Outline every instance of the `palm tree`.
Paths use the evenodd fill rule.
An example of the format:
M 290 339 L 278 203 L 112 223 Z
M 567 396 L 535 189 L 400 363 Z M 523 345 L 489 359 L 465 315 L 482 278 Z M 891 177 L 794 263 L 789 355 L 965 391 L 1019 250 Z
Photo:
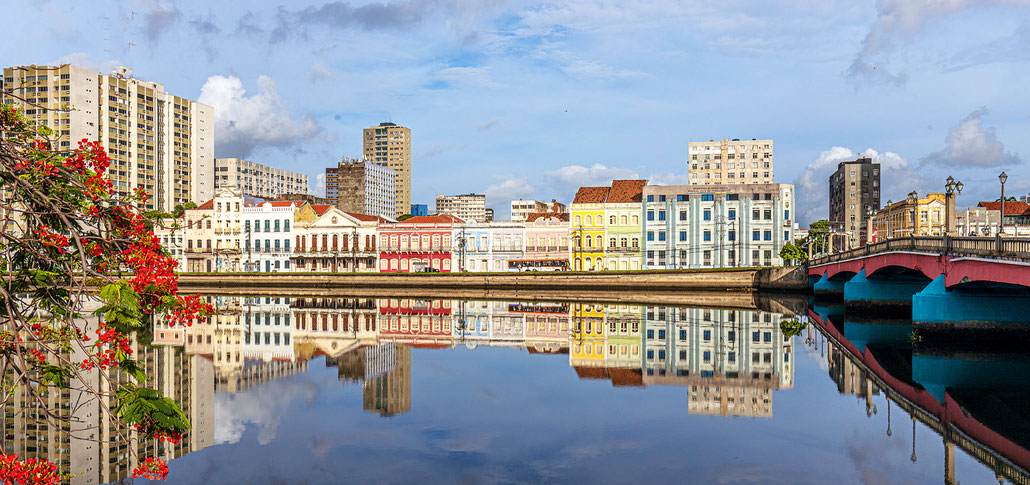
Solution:
M 1006 197 L 1005 200 L 1006 202 L 1011 201 L 1015 201 L 1017 200 L 1016 197 L 1012 196 L 1008 197 Z M 996 202 L 1001 202 L 1002 200 L 1002 198 L 1000 197 L 996 199 Z

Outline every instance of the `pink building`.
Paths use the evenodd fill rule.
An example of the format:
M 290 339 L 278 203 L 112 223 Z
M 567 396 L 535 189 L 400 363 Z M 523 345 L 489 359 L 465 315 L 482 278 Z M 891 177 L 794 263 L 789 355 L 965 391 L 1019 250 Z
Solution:
M 569 241 L 570 230 L 568 213 L 561 213 L 547 212 L 530 214 L 527 218 L 525 224 L 525 259 L 560 259 L 568 261 L 570 256 Z
M 465 223 L 461 219 L 448 215 L 414 217 L 401 222 L 380 224 L 378 230 L 379 271 L 383 273 L 407 273 L 424 271 L 427 267 L 440 272 L 452 272 L 452 230 L 455 225 Z

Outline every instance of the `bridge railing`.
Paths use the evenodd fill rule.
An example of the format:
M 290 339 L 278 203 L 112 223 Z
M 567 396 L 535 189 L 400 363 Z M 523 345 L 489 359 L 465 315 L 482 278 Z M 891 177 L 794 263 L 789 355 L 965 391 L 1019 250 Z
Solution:
M 818 265 L 846 260 L 880 253 L 898 251 L 911 251 L 959 256 L 972 256 L 1021 261 L 1030 261 L 1030 238 L 984 237 L 915 236 L 890 239 L 841 252 L 815 257 L 810 261 L 810 265 Z

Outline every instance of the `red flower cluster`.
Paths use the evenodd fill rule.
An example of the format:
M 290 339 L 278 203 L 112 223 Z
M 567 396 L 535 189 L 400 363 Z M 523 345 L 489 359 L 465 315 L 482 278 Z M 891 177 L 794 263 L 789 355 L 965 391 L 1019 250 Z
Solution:
M 129 339 L 115 329 L 106 327 L 106 324 L 102 323 L 96 331 L 98 335 L 94 347 L 93 358 L 85 358 L 79 367 L 85 370 L 93 369 L 96 365 L 104 369 L 117 365 L 120 360 L 119 352 L 130 355 L 133 351 L 130 347 Z
M 56 248 L 62 255 L 65 251 L 65 247 L 69 246 L 68 238 L 62 234 L 52 233 L 46 225 L 42 225 L 36 231 L 36 235 L 44 245 Z
M 199 295 L 192 295 L 183 297 L 181 296 L 177 297 L 176 306 L 170 314 L 165 316 L 165 320 L 167 320 L 170 327 L 174 327 L 177 324 L 188 326 L 192 325 L 193 319 L 200 315 L 205 315 L 210 313 L 213 309 L 210 304 L 206 303 L 201 300 Z
M 152 480 L 166 480 L 168 473 L 168 466 L 163 460 L 151 457 L 147 457 L 145 461 L 138 466 L 133 471 L 133 478 L 140 478 L 140 477 Z
M 19 460 L 15 454 L 0 454 L 0 484 L 32 485 L 58 485 L 61 481 L 61 477 L 57 470 L 56 465 L 46 460 L 38 459 Z

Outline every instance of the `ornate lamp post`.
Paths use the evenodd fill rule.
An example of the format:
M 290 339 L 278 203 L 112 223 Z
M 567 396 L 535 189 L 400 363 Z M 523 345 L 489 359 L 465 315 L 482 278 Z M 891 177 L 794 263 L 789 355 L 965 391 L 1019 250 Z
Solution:
M 877 213 L 871 206 L 867 208 L 867 218 L 866 239 L 865 244 L 871 244 L 873 240 L 874 218 Z
M 909 193 L 907 198 L 908 202 L 911 206 L 911 213 L 912 225 L 910 235 L 913 237 L 917 235 L 917 219 L 918 197 L 918 193 L 915 191 Z
M 998 177 L 1001 184 L 1001 209 L 1000 234 L 1005 234 L 1005 228 L 1004 226 L 1005 222 L 1004 218 L 1005 214 L 1005 203 L 1004 186 L 1008 178 L 1007 174 L 1003 171 Z
M 960 194 L 964 185 L 961 181 L 956 182 L 953 177 L 949 176 L 946 180 L 946 214 L 945 229 L 944 233 L 948 236 L 954 236 L 955 216 L 955 201 L 956 195 Z

